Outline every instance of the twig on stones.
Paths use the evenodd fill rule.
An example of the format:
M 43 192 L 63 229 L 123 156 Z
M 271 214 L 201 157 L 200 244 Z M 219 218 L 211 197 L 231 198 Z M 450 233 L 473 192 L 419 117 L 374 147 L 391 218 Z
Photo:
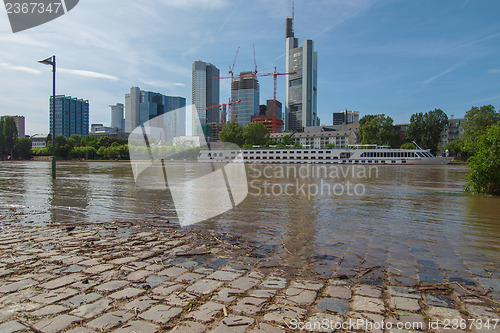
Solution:
M 283 247 L 288 253 L 292 255 L 292 252 L 289 251 L 286 246 L 283 240 L 282 236 L 281 235 L 280 239 Z
M 18 322 L 32 331 L 36 333 L 45 333 L 45 332 L 35 327 L 27 322 L 24 321 L 20 319 L 17 319 Z

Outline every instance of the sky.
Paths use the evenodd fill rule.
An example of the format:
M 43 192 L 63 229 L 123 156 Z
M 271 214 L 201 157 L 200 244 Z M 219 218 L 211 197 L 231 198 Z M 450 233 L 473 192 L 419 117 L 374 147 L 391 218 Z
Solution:
M 51 22 L 17 33 L 12 33 L 6 11 L 0 8 L 0 115 L 21 115 L 26 117 L 26 134 L 49 133 L 49 98 L 52 92 L 51 67 L 36 62 L 55 54 L 57 58 L 57 93 L 90 100 L 90 123 L 110 124 L 110 104 L 124 103 L 124 95 L 134 86 L 168 95 L 185 97 L 191 105 L 191 67 L 194 60 L 201 60 L 213 63 L 226 75 L 240 46 L 235 65 L 235 72 L 254 69 L 253 44 L 259 73 L 285 70 L 285 19 L 292 14 L 292 0 L 157 0 L 143 1 L 121 0 L 81 0 L 73 10 Z M 312 39 L 318 55 L 318 113 L 323 125 L 332 124 L 332 114 L 346 109 L 360 111 L 360 115 L 383 113 L 393 118 L 395 123 L 407 123 L 412 114 L 440 108 L 449 116 L 461 117 L 473 106 L 491 104 L 500 109 L 500 0 L 295 0 L 294 29 L 301 45 L 305 39 Z M 273 97 L 273 77 L 263 77 L 259 79 L 261 104 Z M 230 95 L 230 80 L 224 79 L 221 83 L 221 102 L 227 101 Z M 284 102 L 284 75 L 278 78 L 278 100 Z

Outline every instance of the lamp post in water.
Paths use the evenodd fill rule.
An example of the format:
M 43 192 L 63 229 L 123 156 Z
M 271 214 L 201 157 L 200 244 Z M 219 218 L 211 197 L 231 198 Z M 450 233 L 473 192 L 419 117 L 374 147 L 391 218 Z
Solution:
M 53 84 L 52 105 L 52 178 L 56 180 L 56 167 L 55 144 L 55 123 L 56 125 L 55 116 L 55 104 L 56 70 L 56 56 L 54 55 L 50 57 L 43 60 L 37 62 L 48 65 L 52 65 L 53 77 Z

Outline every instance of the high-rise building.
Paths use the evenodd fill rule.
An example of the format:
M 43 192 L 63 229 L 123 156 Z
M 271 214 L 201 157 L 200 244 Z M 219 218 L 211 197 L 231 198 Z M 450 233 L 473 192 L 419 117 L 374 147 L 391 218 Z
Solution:
M 230 116 L 230 120 L 234 120 L 240 124 L 242 126 L 244 126 L 251 122 L 251 117 L 259 113 L 259 83 L 252 71 L 247 71 L 245 72 L 241 72 L 239 77 L 234 80 L 231 84 L 231 97 L 234 102 L 240 100 L 242 102 L 232 105 L 233 110 Z M 232 117 L 234 114 L 234 119 Z
M 213 108 L 205 110 L 205 108 L 219 104 L 220 85 L 219 80 L 220 73 L 219 69 L 210 63 L 199 60 L 192 63 L 192 102 L 196 108 L 193 108 L 193 117 L 197 116 L 199 119 L 201 124 L 208 123 L 218 123 L 221 121 L 219 109 L 217 108 Z M 193 130 L 196 123 L 193 118 Z
M 185 125 L 186 127 L 185 110 L 182 112 L 170 112 L 176 110 L 181 109 L 186 107 L 186 99 L 183 97 L 162 95 L 161 93 L 140 90 L 138 87 L 132 87 L 129 93 L 125 94 L 125 131 L 130 133 L 137 127 L 151 120 L 150 125 L 156 127 L 164 129 L 165 137 L 161 138 L 165 140 L 173 137 L 185 135 Z M 165 117 L 158 118 L 159 120 L 152 119 L 165 114 Z
M 120 103 L 115 104 L 117 105 L 110 105 L 111 111 L 111 127 L 117 128 L 123 131 L 125 126 L 124 113 L 124 105 Z
M 8 117 L 12 117 L 13 118 L 17 129 L 18 137 L 18 138 L 22 138 L 25 137 L 25 117 L 23 116 L 1 116 L 0 119 L 2 119 L 2 120 Z
M 354 123 L 359 121 L 359 111 L 343 110 L 345 111 L 338 112 L 334 112 L 333 115 L 333 125 L 340 125 Z
M 69 137 L 75 134 L 80 135 L 83 137 L 89 134 L 89 101 L 70 96 L 60 95 L 55 95 L 55 127 L 54 131 L 55 135 L 64 135 L 65 137 Z M 52 107 L 53 99 L 51 95 L 50 100 L 50 133 L 53 133 L 53 127 L 52 116 L 53 118 Z
M 291 130 L 301 131 L 308 126 L 319 126 L 319 119 L 317 115 L 317 52 L 314 51 L 314 45 L 313 41 L 309 39 L 304 41 L 302 46 L 299 46 L 299 39 L 294 37 L 293 24 L 293 18 L 287 18 L 286 23 L 286 72 L 298 72 L 295 74 L 286 76 L 285 107 L 286 129 Z

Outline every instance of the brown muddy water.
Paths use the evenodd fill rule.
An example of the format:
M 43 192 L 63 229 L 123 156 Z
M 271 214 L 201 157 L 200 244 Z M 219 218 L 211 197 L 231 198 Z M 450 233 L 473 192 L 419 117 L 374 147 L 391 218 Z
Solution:
M 245 200 L 234 208 L 218 216 L 186 228 L 210 230 L 235 234 L 262 245 L 262 250 L 281 247 L 283 243 L 292 254 L 282 258 L 287 266 L 300 266 L 304 259 L 314 257 L 326 267 L 329 260 L 348 255 L 365 258 L 369 264 L 385 266 L 392 272 L 403 272 L 424 282 L 438 283 L 456 280 L 464 284 L 479 284 L 493 290 L 494 299 L 500 296 L 500 198 L 472 196 L 462 192 L 468 171 L 464 166 L 382 166 L 369 170 L 346 165 L 324 169 L 302 165 L 247 165 L 249 193 Z M 169 191 L 140 188 L 136 185 L 130 165 L 126 163 L 104 162 L 63 162 L 58 164 L 58 178 L 54 183 L 51 178 L 50 162 L 0 162 L 0 217 L 4 222 L 30 224 L 40 226 L 46 223 L 104 223 L 116 221 L 125 221 L 142 224 L 176 225 L 176 212 Z M 189 172 L 192 165 L 184 164 L 180 167 Z M 324 268 L 320 273 L 328 275 L 328 268 Z

